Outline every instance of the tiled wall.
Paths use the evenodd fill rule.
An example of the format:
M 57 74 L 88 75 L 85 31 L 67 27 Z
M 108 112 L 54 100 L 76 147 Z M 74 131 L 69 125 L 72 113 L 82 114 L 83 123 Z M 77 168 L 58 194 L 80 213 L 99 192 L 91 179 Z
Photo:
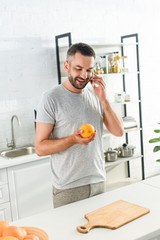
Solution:
M 34 128 L 34 111 L 37 107 L 37 105 L 42 93 L 57 84 L 56 75 L 55 52 L 52 46 L 53 42 L 39 38 L 33 38 L 25 39 L 14 38 L 10 39 L 1 39 L 0 44 L 3 48 L 1 48 L 0 61 L 1 70 L 0 71 L 1 78 L 0 85 L 0 150 L 5 149 L 6 147 L 6 137 L 10 143 L 11 139 L 11 119 L 12 115 L 17 115 L 21 122 L 21 127 L 18 126 L 16 119 L 14 119 L 14 123 L 15 137 L 17 146 L 21 146 L 27 144 L 34 144 L 35 129 Z
M 99 0 L 101 1 L 92 0 L 92 2 L 85 0 L 78 1 L 72 0 L 64 1 L 66 0 L 36 0 L 32 1 L 10 0 L 0 1 L 0 105 L 0 150 L 6 149 L 6 138 L 11 141 L 11 133 L 10 120 L 12 115 L 16 114 L 21 121 L 21 129 L 14 120 L 16 142 L 18 147 L 25 144 L 34 144 L 34 138 L 35 134 L 34 127 L 34 114 L 33 110 L 37 107 L 38 102 L 43 92 L 57 85 L 57 79 L 54 36 L 66 32 L 71 32 L 73 42 L 82 41 L 89 43 L 104 43 L 119 42 L 122 35 L 138 33 L 140 42 L 140 59 L 142 98 L 143 121 L 144 131 L 144 142 L 146 175 L 150 175 L 160 171 L 160 164 L 154 162 L 157 156 L 152 153 L 153 146 L 148 143 L 148 139 L 154 136 L 153 130 L 157 122 L 160 122 L 159 103 L 159 65 L 160 47 L 159 49 L 160 36 L 156 27 L 160 19 L 160 11 L 159 0 L 154 0 L 154 4 L 149 0 L 144 1 L 134 0 L 127 1 L 125 0 Z

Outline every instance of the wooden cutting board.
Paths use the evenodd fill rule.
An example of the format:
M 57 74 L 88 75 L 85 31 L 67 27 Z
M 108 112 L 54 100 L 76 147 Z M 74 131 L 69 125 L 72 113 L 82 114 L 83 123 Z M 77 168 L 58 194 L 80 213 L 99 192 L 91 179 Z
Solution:
M 77 230 L 82 233 L 88 233 L 92 228 L 99 227 L 103 227 L 112 229 L 116 229 L 122 226 L 123 225 L 128 223 L 150 212 L 150 210 L 146 208 L 140 206 L 123 200 L 119 200 L 117 201 L 112 203 L 94 211 L 89 213 L 85 215 L 85 217 L 88 221 L 87 225 L 79 226 L 78 225 Z

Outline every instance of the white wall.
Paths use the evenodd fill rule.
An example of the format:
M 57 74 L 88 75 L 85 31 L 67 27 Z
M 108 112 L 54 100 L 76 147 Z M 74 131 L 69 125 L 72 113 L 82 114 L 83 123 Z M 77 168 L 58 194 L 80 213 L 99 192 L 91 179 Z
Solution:
M 92 0 L 34 0 L 30 1 L 20 0 L 1 0 L 0 3 L 0 150 L 6 148 L 6 137 L 10 142 L 11 136 L 10 121 L 11 115 L 16 114 L 20 119 L 22 125 L 20 129 L 15 121 L 15 132 L 16 142 L 18 146 L 30 143 L 34 144 L 34 115 L 33 110 L 37 105 L 42 93 L 43 92 L 57 85 L 56 57 L 55 56 L 55 35 L 61 34 L 67 32 L 72 32 L 72 42 L 83 41 L 89 43 L 102 43 L 119 42 L 121 35 L 139 33 L 140 51 L 141 85 L 142 91 L 143 122 L 144 130 L 145 163 L 147 176 L 156 173 L 160 171 L 160 164 L 155 162 L 157 155 L 152 153 L 152 145 L 148 143 L 148 139 L 155 136 L 153 132 L 156 122 L 160 122 L 159 97 L 159 62 L 160 50 L 159 46 L 160 38 L 158 24 L 160 20 L 160 5 L 159 0 L 98 0 L 100 1 Z

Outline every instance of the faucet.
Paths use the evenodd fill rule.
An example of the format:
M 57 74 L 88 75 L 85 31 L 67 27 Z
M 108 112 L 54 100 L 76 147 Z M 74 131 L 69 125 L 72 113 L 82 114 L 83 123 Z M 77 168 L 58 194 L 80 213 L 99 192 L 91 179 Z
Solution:
M 14 132 L 13 122 L 14 118 L 16 118 L 19 125 L 20 126 L 21 125 L 20 122 L 19 118 L 15 115 L 13 115 L 11 119 L 11 132 L 12 138 L 10 143 L 7 143 L 7 147 L 11 147 L 11 149 L 15 149 L 16 145 L 15 143 Z

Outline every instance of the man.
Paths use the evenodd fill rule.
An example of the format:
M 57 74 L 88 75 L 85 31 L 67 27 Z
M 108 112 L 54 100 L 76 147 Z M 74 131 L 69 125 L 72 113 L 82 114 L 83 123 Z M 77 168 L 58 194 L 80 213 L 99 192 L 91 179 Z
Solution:
M 44 94 L 38 108 L 36 124 L 36 138 L 35 143 L 36 153 L 40 156 L 47 155 L 51 155 L 51 165 L 53 180 L 53 196 L 54 208 L 104 192 L 105 182 L 106 177 L 104 155 L 103 157 L 102 141 L 103 123 L 111 133 L 117 136 L 123 136 L 123 131 L 122 120 L 116 114 L 111 107 L 106 97 L 106 85 L 102 78 L 93 73 L 95 54 L 94 50 L 88 45 L 83 43 L 79 43 L 71 46 L 67 53 L 67 59 L 64 63 L 64 68 L 67 73 L 67 77 L 66 81 Z M 79 130 L 80 126 L 85 123 L 89 123 L 93 125 L 96 130 L 89 138 L 82 138 L 80 134 L 84 130 Z

